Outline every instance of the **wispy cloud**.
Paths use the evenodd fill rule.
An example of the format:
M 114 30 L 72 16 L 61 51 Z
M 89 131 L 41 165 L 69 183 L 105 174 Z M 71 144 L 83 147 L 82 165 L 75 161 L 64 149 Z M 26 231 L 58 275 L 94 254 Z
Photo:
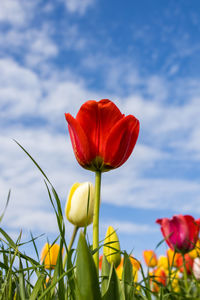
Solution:
M 67 9 L 70 13 L 77 13 L 81 15 L 83 15 L 90 6 L 94 4 L 95 0 L 65 0 L 65 4 Z
M 94 180 L 93 174 L 80 168 L 74 157 L 63 113 L 68 112 L 75 116 L 81 104 L 89 99 L 111 98 L 125 114 L 133 114 L 140 120 L 141 126 L 139 139 L 132 155 L 126 164 L 119 169 L 107 173 L 103 178 L 102 204 L 108 203 L 118 207 L 134 207 L 151 211 L 167 212 L 198 213 L 200 188 L 197 171 L 200 158 L 200 136 L 199 132 L 200 122 L 199 116 L 200 112 L 199 103 L 200 85 L 198 76 L 187 75 L 179 76 L 183 66 L 182 60 L 186 53 L 178 57 L 181 43 L 175 53 L 166 58 L 161 69 L 146 72 L 138 56 L 128 52 L 112 53 L 116 45 L 105 29 L 99 40 L 90 31 L 84 32 L 76 19 L 82 20 L 97 2 L 92 0 L 84 1 L 59 1 L 51 5 L 40 6 L 40 1 L 9 0 L 0 2 L 0 22 L 1 26 L 0 45 L 0 138 L 1 150 L 0 161 L 1 171 L 0 188 L 1 194 L 0 211 L 2 211 L 9 188 L 12 189 L 11 200 L 3 222 L 13 232 L 18 227 L 22 227 L 55 233 L 55 221 L 51 221 L 52 211 L 42 177 L 37 169 L 14 142 L 12 138 L 18 140 L 33 156 L 41 166 L 55 185 L 64 207 L 69 188 L 76 181 Z M 143 225 L 126 221 L 110 220 L 123 233 L 149 233 L 148 223 Z M 64 20 L 65 27 L 51 18 L 56 4 L 67 9 L 62 13 L 65 17 L 72 13 L 74 22 Z M 150 44 L 155 38 L 152 33 L 148 40 L 144 40 L 150 32 L 150 28 L 143 28 L 133 40 Z M 41 7 L 40 24 L 32 24 L 36 17 L 36 6 Z M 49 228 L 44 227 L 48 222 Z
M 38 4 L 38 0 L 34 1 L 18 0 L 8 0 L 4 1 L 0 1 L 0 23 L 3 22 L 14 25 L 15 26 L 23 26 L 29 21 L 32 19 L 34 9 L 37 5 Z
M 159 230 L 154 226 L 150 226 L 147 224 L 139 224 L 131 222 L 122 221 L 112 220 L 114 219 L 109 219 L 109 221 L 104 220 L 104 221 L 102 226 L 104 231 L 106 231 L 108 227 L 108 226 L 112 226 L 119 234 L 136 235 L 146 234 L 153 233 Z

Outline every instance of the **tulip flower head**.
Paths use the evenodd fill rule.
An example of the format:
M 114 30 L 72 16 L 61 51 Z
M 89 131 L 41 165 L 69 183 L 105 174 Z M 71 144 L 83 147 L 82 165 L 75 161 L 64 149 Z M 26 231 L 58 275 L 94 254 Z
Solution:
M 198 238 L 197 244 L 196 242 L 195 248 L 188 253 L 189 254 L 191 258 L 196 259 L 194 258 L 200 257 L 200 241 Z
M 94 188 L 91 182 L 85 182 L 83 183 L 76 183 L 71 187 L 66 204 L 65 211 L 66 216 L 69 221 L 76 226 L 81 227 L 87 226 L 87 225 L 91 224 L 93 220 L 94 200 Z
M 80 165 L 85 168 L 94 171 L 100 171 L 102 172 L 111 170 L 120 166 L 128 159 L 132 152 L 137 140 L 139 132 L 139 121 L 132 115 L 124 116 L 113 102 L 107 99 L 104 99 L 98 102 L 93 100 L 86 101 L 81 107 L 75 119 L 69 113 L 65 114 L 66 119 L 68 123 L 68 127 L 72 145 L 77 160 Z
M 161 268 L 158 268 L 153 271 L 153 291 L 155 292 L 159 292 L 161 285 L 166 286 L 167 282 L 167 274 L 165 270 Z
M 181 255 L 181 254 L 176 252 L 170 248 L 167 250 L 167 255 L 168 261 L 170 265 L 170 266 L 175 267 L 179 266 L 177 264 L 178 259 Z
M 57 244 L 49 245 L 51 244 L 46 243 L 43 248 L 41 252 L 41 262 L 44 263 L 44 267 L 47 269 L 54 269 L 56 264 L 59 252 L 60 246 Z
M 137 282 L 138 280 L 138 272 L 140 268 L 140 264 L 133 256 L 129 256 L 129 258 L 131 262 L 132 266 L 133 278 L 134 282 Z M 122 258 L 120 263 L 116 270 L 116 272 L 118 276 L 119 279 L 122 280 L 123 267 L 124 263 L 124 259 Z
M 104 239 L 103 253 L 106 257 L 109 263 L 111 264 L 113 263 L 115 267 L 119 267 L 117 266 L 119 265 L 121 260 L 120 247 L 119 240 L 117 235 L 113 227 L 111 226 L 109 226 L 107 230 L 105 240 Z
M 168 262 L 168 258 L 167 257 L 162 255 L 163 256 L 159 256 L 157 265 L 159 269 L 160 268 L 163 268 L 164 270 L 168 270 L 169 267 Z
M 200 258 L 198 257 L 197 256 L 194 260 L 193 265 L 193 273 L 196 279 L 199 280 L 200 280 Z
M 154 251 L 152 250 L 145 250 L 144 252 L 143 250 L 143 255 L 145 262 L 148 267 L 154 268 L 157 264 L 157 257 Z
M 161 225 L 161 231 L 168 245 L 172 250 L 176 250 L 177 252 L 186 253 L 193 249 L 198 239 L 198 236 L 200 228 L 200 219 L 196 220 L 191 216 L 187 215 L 176 215 L 175 217 L 174 215 L 171 219 L 165 218 L 156 220 L 156 224 L 157 223 Z
M 185 269 L 186 267 L 187 274 L 192 274 L 193 264 L 194 260 L 192 259 L 188 253 L 187 252 L 184 256 L 185 263 L 185 268 L 184 266 L 183 256 L 181 254 L 179 257 L 177 261 L 177 266 L 180 272 L 183 273 L 184 271 L 184 267 Z

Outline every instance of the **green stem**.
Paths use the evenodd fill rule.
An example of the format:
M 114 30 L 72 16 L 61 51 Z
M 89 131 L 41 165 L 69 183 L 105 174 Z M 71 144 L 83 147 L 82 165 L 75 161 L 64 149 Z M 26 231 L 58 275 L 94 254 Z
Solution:
M 182 254 L 183 261 L 184 273 L 183 272 L 184 277 L 184 281 L 186 292 L 186 296 L 188 293 L 188 286 L 187 273 L 186 262 L 184 254 Z
M 98 249 L 99 245 L 99 219 L 100 201 L 101 182 L 101 171 L 96 171 L 95 176 L 95 198 L 94 207 L 93 226 L 93 250 Z M 99 250 L 97 250 L 94 255 L 94 261 L 96 266 L 97 272 L 98 275 L 99 273 Z
M 64 258 L 63 265 L 64 269 L 66 264 L 68 253 L 71 249 L 75 239 L 77 232 L 79 228 L 78 226 L 74 226 L 74 227 L 71 239 L 66 253 Z

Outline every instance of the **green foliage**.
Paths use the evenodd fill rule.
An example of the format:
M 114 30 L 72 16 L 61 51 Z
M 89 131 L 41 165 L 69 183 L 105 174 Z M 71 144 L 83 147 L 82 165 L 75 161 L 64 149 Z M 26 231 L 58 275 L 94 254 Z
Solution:
M 37 239 L 40 237 L 33 237 L 32 233 L 29 241 L 23 243 L 21 240 L 22 233 L 20 232 L 19 236 L 15 242 L 4 229 L 0 227 L 0 300 L 52 300 L 130 300 L 135 299 L 142 300 L 146 299 L 151 300 L 193 300 L 200 299 L 200 282 L 195 278 L 193 274 L 186 276 L 182 276 L 177 279 L 173 270 L 169 267 L 167 280 L 165 286 L 153 275 L 146 274 L 141 266 L 140 271 L 139 282 L 135 283 L 132 263 L 128 254 L 124 252 L 123 270 L 121 278 L 118 277 L 115 266 L 109 264 L 105 256 L 103 255 L 101 275 L 98 277 L 93 257 L 95 251 L 91 251 L 91 248 L 85 237 L 86 227 L 84 233 L 80 232 L 77 250 L 67 246 L 65 225 L 59 197 L 55 189 L 48 178 L 45 173 L 26 150 L 19 144 L 18 144 L 30 158 L 43 176 L 49 199 L 57 219 L 58 231 L 58 235 L 53 244 L 59 242 L 60 247 L 56 264 L 53 270 L 45 269 L 45 264 L 41 263 L 37 246 Z M 36 260 L 23 252 L 23 246 L 28 243 L 35 251 Z M 7 207 L 10 197 L 10 192 L 9 190 L 5 208 Z M 174 287 L 174 283 L 175 279 L 179 288 L 177 291 Z M 0 223 L 5 213 L 5 209 L 0 216 Z M 155 283 L 157 287 L 157 292 L 152 288 Z M 65 259 L 63 259 L 63 248 L 65 252 Z M 107 246 L 112 247 L 112 242 Z
M 77 249 L 76 271 L 77 292 L 78 298 L 76 299 L 83 300 L 98 300 L 101 298 L 100 295 L 99 283 L 95 266 L 92 254 L 90 251 L 89 247 L 87 245 L 85 237 L 82 231 L 80 234 Z

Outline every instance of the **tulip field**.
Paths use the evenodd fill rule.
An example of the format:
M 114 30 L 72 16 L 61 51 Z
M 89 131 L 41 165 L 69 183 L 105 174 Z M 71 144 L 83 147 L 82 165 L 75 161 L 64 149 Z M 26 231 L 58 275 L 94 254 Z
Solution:
M 57 237 L 53 243 L 45 243 L 41 252 L 37 248 L 37 237 L 32 236 L 28 243 L 34 250 L 36 259 L 23 252 L 24 243 L 21 239 L 21 232 L 16 240 L 12 239 L 4 229 L 0 227 L 0 299 L 31 300 L 37 299 L 82 300 L 102 300 L 161 299 L 165 300 L 192 299 L 200 299 L 200 241 L 199 237 L 200 225 L 200 219 L 195 219 L 189 215 L 179 215 L 155 220 L 160 229 L 160 241 L 167 244 L 167 251 L 158 257 L 156 251 L 144 248 L 142 261 L 122 248 L 115 228 L 110 223 L 103 241 L 99 241 L 99 219 L 101 192 L 101 178 L 102 172 L 107 172 L 119 167 L 127 161 L 136 145 L 140 123 L 133 115 L 125 116 L 111 100 L 104 99 L 99 101 L 89 100 L 82 105 L 75 118 L 69 113 L 65 114 L 72 146 L 76 159 L 80 166 L 94 173 L 95 179 L 95 186 L 90 182 L 74 183 L 69 190 L 65 210 L 62 211 L 60 198 L 49 178 L 30 154 L 24 149 L 22 145 L 16 142 L 21 149 L 39 170 L 43 177 L 51 205 L 57 220 Z M 74 227 L 70 242 L 66 242 L 67 229 L 65 225 L 66 218 Z M 88 239 L 87 228 L 91 224 L 93 231 L 92 241 Z M 0 222 L 6 212 L 6 207 L 0 217 Z M 6 205 L 9 205 L 9 193 Z

